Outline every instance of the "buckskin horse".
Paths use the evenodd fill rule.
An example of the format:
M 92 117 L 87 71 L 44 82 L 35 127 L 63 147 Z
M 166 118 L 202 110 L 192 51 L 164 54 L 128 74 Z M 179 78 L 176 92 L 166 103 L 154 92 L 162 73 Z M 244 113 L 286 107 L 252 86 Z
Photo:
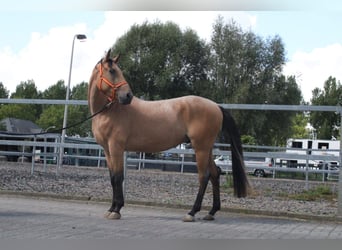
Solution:
M 92 120 L 92 130 L 97 143 L 103 147 L 110 174 L 110 180 L 113 192 L 112 205 L 104 216 L 109 219 L 121 219 L 120 209 L 124 206 L 123 185 L 124 176 L 123 157 L 124 151 L 146 152 L 160 152 L 176 146 L 184 142 L 190 142 L 195 152 L 199 183 L 199 188 L 195 202 L 191 210 L 182 220 L 186 222 L 195 220 L 195 214 L 200 211 L 203 198 L 209 179 L 212 183 L 213 195 L 213 204 L 211 210 L 203 219 L 213 221 L 215 213 L 220 209 L 220 173 L 214 162 L 212 151 L 215 140 L 221 130 L 225 139 L 230 138 L 232 161 L 233 184 L 235 197 L 245 197 L 249 189 L 249 184 L 245 171 L 241 141 L 239 132 L 234 120 L 228 111 L 212 101 L 198 96 L 187 96 L 165 100 L 151 101 L 145 101 L 134 96 L 118 65 L 119 56 L 111 57 L 111 49 L 106 54 L 96 65 L 91 75 L 88 92 L 88 102 L 91 114 L 99 113 Z

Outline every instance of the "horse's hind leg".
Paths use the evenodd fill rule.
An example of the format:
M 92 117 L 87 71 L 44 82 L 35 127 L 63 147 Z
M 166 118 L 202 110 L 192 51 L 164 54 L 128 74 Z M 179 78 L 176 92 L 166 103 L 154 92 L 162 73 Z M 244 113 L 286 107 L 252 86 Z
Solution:
M 194 204 L 191 211 L 183 218 L 184 223 L 185 222 L 193 222 L 195 214 L 201 210 L 202 201 L 206 190 L 209 179 L 210 174 L 208 170 L 207 172 L 203 177 L 203 175 L 199 177 L 199 180 L 200 184 L 198 193 Z
M 208 169 L 208 165 L 209 161 L 208 159 L 208 155 L 206 152 L 202 153 L 196 152 L 196 156 L 197 166 L 199 177 L 199 188 L 197 196 L 194 204 L 191 211 L 183 218 L 184 223 L 185 222 L 193 222 L 195 214 L 200 211 L 203 199 L 208 183 L 210 177 L 210 173 Z
M 221 206 L 220 195 L 220 170 L 216 165 L 212 159 L 210 167 L 210 180 L 212 184 L 213 194 L 213 206 L 211 210 L 209 212 L 203 219 L 206 220 L 214 220 L 214 216 L 217 211 L 220 210 Z

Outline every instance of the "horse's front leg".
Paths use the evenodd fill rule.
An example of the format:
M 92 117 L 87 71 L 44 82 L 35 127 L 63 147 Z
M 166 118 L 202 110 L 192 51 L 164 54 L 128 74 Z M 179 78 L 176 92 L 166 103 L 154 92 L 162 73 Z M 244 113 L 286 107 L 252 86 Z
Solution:
M 107 161 L 109 169 L 110 175 L 110 180 L 112 187 L 113 194 L 112 199 L 112 204 L 109 210 L 106 212 L 105 217 L 109 219 L 120 219 L 121 217 L 120 211 L 121 209 L 124 205 L 123 184 L 124 179 L 123 162 L 123 153 L 119 155 L 111 155 L 111 156 L 109 160 L 107 156 Z
M 109 219 L 120 219 L 121 217 L 120 211 L 123 206 L 124 206 L 123 185 L 124 176 L 123 173 L 116 173 L 110 170 L 110 179 L 112 187 L 113 193 L 112 200 L 112 204 L 110 208 L 106 214 L 105 217 Z

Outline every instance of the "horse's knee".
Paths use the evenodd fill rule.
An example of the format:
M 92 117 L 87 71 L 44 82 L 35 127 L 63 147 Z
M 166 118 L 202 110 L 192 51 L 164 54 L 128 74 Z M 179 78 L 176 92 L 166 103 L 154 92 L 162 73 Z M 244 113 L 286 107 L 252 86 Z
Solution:
M 111 183 L 113 187 L 118 187 L 122 186 L 123 180 L 124 180 L 124 176 L 123 173 L 112 173 L 111 171 Z

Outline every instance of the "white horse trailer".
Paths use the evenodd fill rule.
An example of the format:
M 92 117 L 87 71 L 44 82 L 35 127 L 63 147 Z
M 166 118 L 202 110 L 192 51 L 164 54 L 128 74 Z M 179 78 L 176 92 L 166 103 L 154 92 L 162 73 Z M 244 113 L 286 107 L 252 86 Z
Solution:
M 336 160 L 326 160 L 327 157 L 323 156 L 330 156 L 339 157 L 340 141 L 336 140 L 325 140 L 315 139 L 317 140 L 309 139 L 291 139 L 293 138 L 287 140 L 286 152 L 290 156 L 279 160 L 285 161 L 288 167 L 300 167 L 304 166 L 308 163 L 310 167 L 321 168 L 325 165 L 333 166 L 337 167 L 340 163 Z M 307 160 L 305 155 L 311 155 L 313 159 Z M 299 157 L 293 156 L 298 155 Z

